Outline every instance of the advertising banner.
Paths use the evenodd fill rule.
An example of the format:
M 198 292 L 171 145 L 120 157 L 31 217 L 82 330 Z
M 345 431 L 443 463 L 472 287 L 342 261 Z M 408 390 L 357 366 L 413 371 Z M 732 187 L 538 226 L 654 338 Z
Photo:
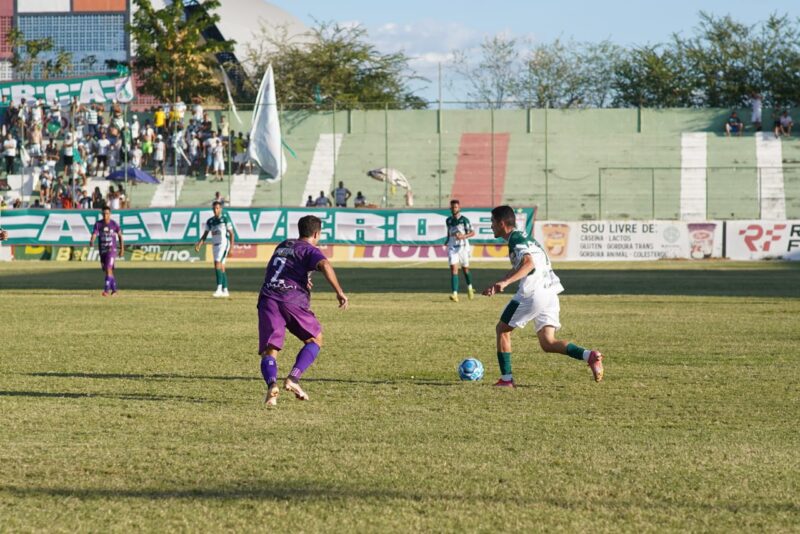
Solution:
M 800 220 L 770 221 L 752 220 L 748 221 L 727 221 L 726 226 L 726 253 L 729 258 L 737 260 L 779 259 L 800 260 Z
M 678 221 L 612 221 L 566 222 L 545 221 L 536 223 L 534 236 L 546 249 L 552 260 L 625 260 L 692 259 L 718 258 L 722 256 L 722 223 L 717 221 L 690 223 Z
M 325 244 L 380 245 L 443 245 L 447 234 L 445 222 L 450 213 L 446 210 L 392 210 L 273 208 L 233 208 L 224 210 L 232 223 L 237 244 L 276 243 L 288 238 L 297 236 L 297 222 L 302 216 L 311 214 L 323 219 L 322 240 Z M 67 246 L 88 244 L 93 226 L 99 215 L 99 211 L 23 209 L 2 211 L 0 224 L 9 234 L 8 244 L 60 245 Z M 153 244 L 186 245 L 195 243 L 203 233 L 205 223 L 212 215 L 211 208 L 155 209 L 121 210 L 113 213 L 111 217 L 120 224 L 126 245 L 148 245 Z M 489 209 L 463 210 L 463 215 L 470 220 L 476 234 L 471 242 L 500 244 L 500 240 L 493 238 Z M 530 233 L 535 208 L 517 209 L 517 225 Z
M 146 245 L 130 247 L 126 246 L 124 255 L 117 260 L 134 263 L 145 262 L 158 262 L 191 263 L 201 261 L 205 258 L 205 251 L 196 252 L 192 246 L 177 246 Z M 99 252 L 96 247 L 80 246 L 69 247 L 61 246 L 16 245 L 14 249 L 14 260 L 22 260 L 99 262 Z M 210 254 L 211 246 L 206 246 Z
M 68 104 L 76 95 L 81 103 L 109 103 L 114 100 L 124 104 L 133 100 L 134 96 L 133 84 L 130 76 L 116 77 L 96 76 L 92 77 L 22 81 L 0 82 L 0 94 L 7 97 L 10 102 L 19 103 L 23 98 L 27 101 L 42 99 L 49 103 L 57 99 L 64 105 Z

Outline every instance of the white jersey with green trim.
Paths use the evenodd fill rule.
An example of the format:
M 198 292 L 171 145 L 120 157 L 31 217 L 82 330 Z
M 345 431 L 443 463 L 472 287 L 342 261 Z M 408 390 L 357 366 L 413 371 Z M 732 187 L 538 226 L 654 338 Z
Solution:
M 545 250 L 540 243 L 522 231 L 516 230 L 511 233 L 508 240 L 509 256 L 512 265 L 516 270 L 521 264 L 525 255 L 530 255 L 534 263 L 534 270 L 519 282 L 517 295 L 530 298 L 536 291 L 545 289 L 561 293 L 564 289 L 558 277 L 554 272 L 550 261 Z
M 206 223 L 206 231 L 210 233 L 212 238 L 212 245 L 220 245 L 224 246 L 228 244 L 228 231 L 232 229 L 232 224 L 225 213 L 218 217 L 215 216 L 208 219 Z
M 446 224 L 448 232 L 448 236 L 447 245 L 450 250 L 457 250 L 463 247 L 469 248 L 469 239 L 463 239 L 460 240 L 455 237 L 458 234 L 466 234 L 472 231 L 472 227 L 470 221 L 462 215 L 458 217 L 449 216 L 446 220 Z

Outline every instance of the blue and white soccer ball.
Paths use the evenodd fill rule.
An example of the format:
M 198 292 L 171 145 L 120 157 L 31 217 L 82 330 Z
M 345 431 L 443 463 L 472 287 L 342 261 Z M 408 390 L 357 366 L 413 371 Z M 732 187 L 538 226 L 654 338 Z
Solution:
M 482 363 L 478 360 L 474 358 L 467 358 L 460 363 L 457 370 L 460 378 L 463 381 L 477 381 L 482 379 L 484 374 L 484 368 Z

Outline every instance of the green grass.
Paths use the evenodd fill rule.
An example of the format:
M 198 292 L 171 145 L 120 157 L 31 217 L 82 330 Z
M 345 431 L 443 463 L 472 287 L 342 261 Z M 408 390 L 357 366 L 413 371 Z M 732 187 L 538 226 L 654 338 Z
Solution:
M 515 332 L 514 372 L 520 387 L 515 391 L 495 391 L 494 325 L 508 296 L 447 302 L 448 277 L 445 267 L 369 268 L 339 265 L 340 276 L 351 297 L 352 309 L 341 313 L 318 275 L 314 307 L 325 328 L 325 347 L 304 381 L 312 401 L 303 404 L 282 394 L 277 409 L 265 409 L 256 351 L 256 297 L 263 266 L 229 266 L 233 297 L 228 301 L 212 300 L 213 274 L 208 266 L 120 266 L 120 298 L 100 298 L 101 271 L 94 265 L 19 263 L 0 266 L 0 311 L 3 349 L 0 353 L 0 526 L 1 531 L 458 531 L 796 531 L 800 522 L 800 424 L 799 361 L 800 267 L 782 263 L 561 264 L 557 267 L 567 290 L 561 298 L 563 336 L 607 353 L 606 381 L 594 384 L 586 367 L 566 357 L 541 353 L 531 328 Z M 478 356 L 488 368 L 483 383 L 459 383 L 454 369 L 458 360 Z M 475 269 L 480 288 L 502 271 L 496 264 Z M 292 340 L 279 361 L 284 376 L 299 345 Z

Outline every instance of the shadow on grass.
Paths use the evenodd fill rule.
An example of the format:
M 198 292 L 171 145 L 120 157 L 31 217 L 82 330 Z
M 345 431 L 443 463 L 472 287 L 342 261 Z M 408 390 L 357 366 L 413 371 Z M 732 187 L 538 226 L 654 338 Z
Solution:
M 606 499 L 599 503 L 584 499 L 541 495 L 528 497 L 516 494 L 466 494 L 418 491 L 379 487 L 373 483 L 365 486 L 345 485 L 330 485 L 320 481 L 309 480 L 305 481 L 250 481 L 232 486 L 214 487 L 205 486 L 182 488 L 124 488 L 30 487 L 6 486 L 0 490 L 18 497 L 70 497 L 84 500 L 139 499 L 156 501 L 165 500 L 258 500 L 295 502 L 310 501 L 403 501 L 422 502 L 431 501 L 461 503 L 466 506 L 479 502 L 492 506 L 502 504 L 530 507 L 550 506 L 562 509 L 577 510 L 594 510 L 600 508 L 622 511 L 635 509 L 666 510 L 670 509 L 723 511 L 733 513 L 797 513 L 800 509 L 797 504 L 789 501 L 765 502 L 716 502 L 662 500 Z
M 800 269 L 782 269 L 683 270 L 677 269 L 608 270 L 604 269 L 560 269 L 558 273 L 569 295 L 666 295 L 713 296 L 800 297 Z M 445 268 L 376 268 L 341 267 L 336 270 L 344 289 L 351 293 L 448 293 L 450 284 L 449 271 Z M 119 269 L 117 277 L 122 291 L 131 290 L 198 291 L 213 290 L 213 269 L 183 268 L 149 268 L 125 265 Z M 100 290 L 103 280 L 101 271 L 86 264 L 88 268 L 41 272 L 34 275 L 17 271 L 0 273 L 0 288 L 15 290 Z M 257 292 L 263 283 L 264 268 L 251 266 L 231 266 L 229 272 L 232 291 Z M 473 269 L 474 283 L 479 289 L 500 278 L 508 271 L 504 268 Z M 330 287 L 317 275 L 314 292 L 330 292 Z
M 82 378 L 87 379 L 161 381 L 174 380 L 187 380 L 250 381 L 261 382 L 262 378 L 255 376 L 217 376 L 170 374 L 131 374 L 109 373 L 61 372 L 34 372 L 24 374 L 28 376 L 51 378 Z M 303 382 L 312 383 L 327 383 L 357 385 L 405 385 L 443 387 L 452 387 L 459 386 L 463 383 L 456 381 L 443 381 L 419 379 L 375 379 L 319 378 L 303 378 Z M 85 396 L 102 396 L 100 395 L 91 395 L 75 394 Z M 517 387 L 530 387 L 523 385 L 518 385 Z M 51 396 L 60 396 L 55 393 Z
M 218 402 L 194 397 L 167 395 L 141 394 L 132 393 L 126 394 L 92 393 L 58 392 L 26 391 L 0 391 L 0 397 L 19 397 L 42 398 L 61 398 L 70 399 L 93 398 L 99 398 L 119 400 L 146 401 L 157 401 L 161 402 L 170 401 L 175 401 L 195 403 L 216 403 Z

